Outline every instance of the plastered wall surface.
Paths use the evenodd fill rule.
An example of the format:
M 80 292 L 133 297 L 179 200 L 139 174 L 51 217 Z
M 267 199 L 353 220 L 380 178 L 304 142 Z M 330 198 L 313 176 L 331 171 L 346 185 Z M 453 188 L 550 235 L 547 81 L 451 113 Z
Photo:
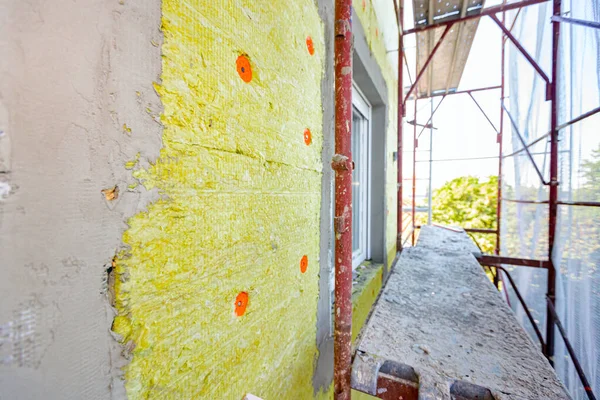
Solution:
M 353 0 L 353 9 L 356 14 L 365 33 L 365 37 L 374 58 L 377 62 L 386 84 L 388 96 L 387 105 L 388 114 L 387 119 L 386 142 L 386 180 L 385 185 L 386 207 L 386 232 L 385 236 L 388 268 L 390 268 L 395 258 L 396 253 L 397 185 L 396 187 L 397 165 L 393 158 L 393 152 L 397 150 L 397 77 L 386 57 L 386 51 L 373 3 L 369 0 Z
M 148 168 L 133 167 L 133 174 L 148 190 L 157 189 L 162 198 L 132 218 L 122 240 L 130 248 L 120 253 L 116 261 L 116 303 L 119 313 L 112 327 L 132 354 L 125 373 L 128 398 L 210 398 L 239 399 L 248 392 L 266 399 L 313 397 L 312 377 L 316 359 L 316 325 L 319 284 L 319 224 L 322 160 L 322 124 L 321 83 L 324 67 L 324 30 L 313 0 L 286 2 L 242 1 L 219 2 L 163 0 L 162 23 L 164 33 L 162 83 L 155 86 L 163 102 L 164 146 L 156 163 Z
M 160 78 L 160 1 L 128 2 L 102 0 L 79 2 L 56 0 L 52 2 L 0 0 L 0 151 L 0 326 L 0 399 L 94 399 L 125 398 L 118 376 L 123 359 L 119 347 L 109 333 L 113 315 L 107 300 L 106 271 L 121 245 L 127 218 L 142 210 L 147 203 L 157 196 L 141 187 L 130 189 L 137 181 L 123 165 L 139 153 L 139 164 L 146 165 L 156 158 L 161 147 L 160 102 L 151 84 Z
M 320 247 L 319 300 L 317 306 L 317 340 L 318 356 L 313 376 L 313 386 L 316 393 L 330 393 L 327 398 L 331 398 L 333 373 L 333 340 L 332 315 L 333 289 L 331 283 L 333 264 L 334 235 L 333 228 L 333 219 L 334 171 L 326 163 L 334 156 L 334 61 L 334 7 L 333 0 L 318 0 L 318 9 L 324 28 L 324 72 L 321 84 L 321 91 L 323 111 L 323 143 L 321 155 L 324 166 L 322 171 L 320 225 Z
M 332 141 L 331 121 L 332 83 L 332 42 L 326 45 L 326 33 L 333 34 L 327 12 L 334 13 L 330 0 L 306 0 L 287 2 L 149 0 L 142 3 L 125 0 L 97 0 L 83 4 L 59 0 L 48 3 L 0 1 L 0 207 L 0 294 L 0 399 L 241 398 L 247 391 L 267 399 L 331 397 L 330 374 L 318 371 L 331 365 L 328 304 L 323 299 L 330 260 L 322 260 L 330 231 L 325 219 L 327 171 Z M 387 83 L 392 87 L 370 2 L 354 4 Z M 388 261 L 394 260 L 395 205 L 390 205 L 387 222 Z M 395 165 L 388 154 L 387 203 L 395 203 Z M 388 149 L 395 149 L 395 113 L 388 123 Z

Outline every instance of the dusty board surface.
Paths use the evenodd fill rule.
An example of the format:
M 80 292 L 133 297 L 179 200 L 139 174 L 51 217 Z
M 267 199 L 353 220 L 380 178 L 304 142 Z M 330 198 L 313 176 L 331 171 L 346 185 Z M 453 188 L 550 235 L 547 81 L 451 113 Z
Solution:
M 353 386 L 370 384 L 369 369 L 388 360 L 413 367 L 419 378 L 419 399 L 451 399 L 450 386 L 457 381 L 467 382 L 490 390 L 496 399 L 568 399 L 566 392 L 548 363 L 520 326 L 473 256 L 477 250 L 466 234 L 437 227 L 423 226 L 416 248 L 405 249 L 398 264 L 392 273 L 368 323 L 362 334 L 353 367 Z

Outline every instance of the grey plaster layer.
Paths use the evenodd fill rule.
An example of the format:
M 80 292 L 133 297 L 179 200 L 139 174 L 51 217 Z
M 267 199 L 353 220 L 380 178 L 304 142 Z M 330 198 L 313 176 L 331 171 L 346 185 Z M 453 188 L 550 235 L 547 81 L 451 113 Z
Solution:
M 333 200 L 334 174 L 329 165 L 334 154 L 334 63 L 333 56 L 334 52 L 333 33 L 334 6 L 333 0 L 318 0 L 319 14 L 323 22 L 325 37 L 325 66 L 321 84 L 323 111 L 323 144 L 322 155 L 323 165 L 320 218 L 319 289 L 319 297 L 317 309 L 317 346 L 319 354 L 315 364 L 313 383 L 315 393 L 328 390 L 333 378 L 333 348 L 332 325 L 332 292 L 331 283 L 333 267 L 333 250 L 334 246 L 333 225 Z
M 0 0 L 0 169 L 0 380 L 0 399 L 92 399 L 125 398 L 119 373 L 124 362 L 117 344 L 110 335 L 113 313 L 107 298 L 107 270 L 120 246 L 128 217 L 144 209 L 157 195 L 128 187 L 136 181 L 124 165 L 138 154 L 141 166 L 157 158 L 161 145 L 162 128 L 157 121 L 162 109 L 151 83 L 159 80 L 161 69 L 160 0 L 137 2 L 110 0 L 75 2 L 69 0 L 37 1 Z M 106 196 L 100 191 L 117 187 L 119 196 Z
M 370 236 L 369 240 L 371 260 L 377 263 L 383 263 L 385 268 L 383 273 L 387 273 L 387 255 L 385 234 L 386 230 L 386 220 L 385 205 L 386 199 L 385 188 L 386 168 L 386 135 L 388 123 L 388 95 L 386 83 L 380 68 L 369 47 L 363 28 L 355 11 L 353 9 L 353 33 L 354 37 L 353 68 L 353 80 L 360 89 L 372 107 L 371 114 L 371 134 L 369 160 L 370 166 L 369 171 L 370 175 L 369 188 Z
M 549 364 L 517 322 L 512 313 L 486 276 L 472 254 L 477 249 L 465 233 L 432 226 L 423 226 L 416 247 L 404 250 L 386 285 L 362 334 L 353 371 L 354 384 L 362 383 L 367 388 L 375 367 L 388 360 L 413 367 L 419 377 L 419 399 L 451 399 L 450 386 L 457 381 L 467 382 L 490 390 L 496 399 L 565 399 L 569 398 Z
M 379 65 L 374 57 L 367 40 L 364 29 L 354 9 L 353 8 L 352 15 L 353 51 L 353 80 L 357 83 L 368 100 L 374 107 L 382 105 L 387 102 L 388 96 L 385 81 Z

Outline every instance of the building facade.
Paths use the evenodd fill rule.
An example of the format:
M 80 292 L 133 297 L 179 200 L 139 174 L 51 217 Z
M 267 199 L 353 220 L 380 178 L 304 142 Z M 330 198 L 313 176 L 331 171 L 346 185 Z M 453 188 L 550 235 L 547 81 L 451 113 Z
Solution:
M 333 373 L 332 309 L 333 221 L 333 64 L 333 0 L 255 1 L 162 0 L 30 3 L 1 0 L 0 5 L 0 47 L 2 51 L 0 90 L 0 239 L 3 300 L 0 306 L 0 397 L 17 399 L 198 398 L 240 399 L 248 392 L 265 399 L 330 398 Z M 353 199 L 355 276 L 353 333 L 355 337 L 396 255 L 397 88 L 395 71 L 388 62 L 375 4 L 366 0 L 353 1 L 354 58 L 353 137 L 354 154 Z

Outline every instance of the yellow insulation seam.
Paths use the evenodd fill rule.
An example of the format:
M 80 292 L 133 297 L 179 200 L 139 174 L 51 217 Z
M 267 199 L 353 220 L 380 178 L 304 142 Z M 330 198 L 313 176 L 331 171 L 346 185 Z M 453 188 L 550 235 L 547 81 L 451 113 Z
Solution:
M 112 327 L 133 354 L 125 373 L 127 394 L 130 399 L 240 399 L 248 392 L 267 400 L 313 397 L 312 377 L 316 353 L 316 320 L 318 293 L 322 126 L 321 82 L 325 55 L 323 27 L 313 0 L 278 1 L 247 1 L 163 0 L 163 62 L 162 85 L 155 85 L 163 104 L 163 148 L 155 166 L 134 172 L 147 189 L 157 188 L 163 196 L 146 211 L 131 218 L 123 240 L 130 249 L 117 257 L 116 303 L 119 314 Z

